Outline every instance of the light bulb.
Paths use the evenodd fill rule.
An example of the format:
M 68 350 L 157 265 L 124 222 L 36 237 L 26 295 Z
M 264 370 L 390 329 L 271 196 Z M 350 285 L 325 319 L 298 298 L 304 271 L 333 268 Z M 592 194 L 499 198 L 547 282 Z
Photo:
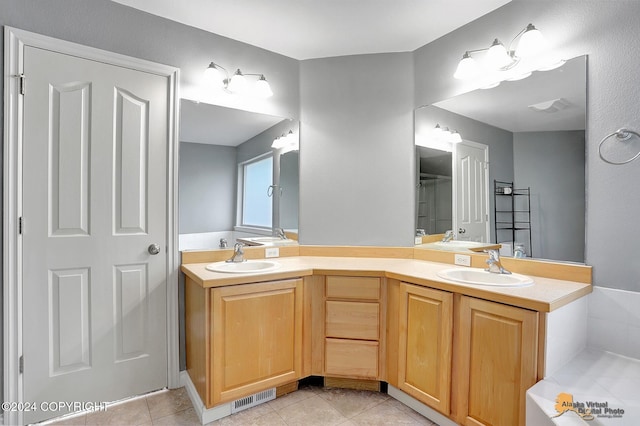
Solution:
M 255 88 L 255 95 L 261 98 L 267 98 L 273 96 L 273 93 L 268 82 L 264 76 L 262 74 L 256 83 Z
M 496 38 L 493 43 L 487 52 L 486 58 L 488 65 L 492 68 L 496 69 L 500 69 L 508 66 L 513 63 L 513 58 L 509 54 L 503 44 Z
M 545 49 L 547 45 L 545 38 L 539 30 L 537 30 L 533 24 L 528 24 L 527 28 L 520 38 L 516 52 L 516 56 L 523 58 L 531 57 L 539 53 Z
M 459 131 L 455 130 L 451 132 L 450 141 L 453 143 L 458 143 L 462 142 L 462 140 L 461 135 L 457 132 Z
M 224 82 L 225 76 L 216 66 L 212 61 L 209 66 L 205 69 L 204 74 L 204 81 L 205 85 L 211 88 L 220 88 L 224 87 Z
M 247 92 L 248 87 L 246 79 L 239 69 L 238 69 L 231 79 L 228 85 L 228 89 L 230 92 L 242 94 Z
M 280 138 L 278 135 L 273 141 L 271 148 L 275 149 L 279 149 L 281 146 Z
M 454 74 L 454 78 L 463 80 L 470 79 L 478 75 L 480 70 L 478 65 L 474 59 L 471 56 L 469 52 L 465 52 L 465 53 L 460 61 Z

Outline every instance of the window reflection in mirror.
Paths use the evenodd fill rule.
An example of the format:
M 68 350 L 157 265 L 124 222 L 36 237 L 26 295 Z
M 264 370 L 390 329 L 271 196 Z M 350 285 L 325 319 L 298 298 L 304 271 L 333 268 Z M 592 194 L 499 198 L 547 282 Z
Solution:
M 504 242 L 504 236 L 496 235 L 496 207 L 493 180 L 512 182 L 515 188 L 531 188 L 531 251 L 535 258 L 580 262 L 584 262 L 585 221 L 585 139 L 586 117 L 586 55 L 569 60 L 560 68 L 549 71 L 539 71 L 524 80 L 504 82 L 494 89 L 472 91 L 416 110 L 415 116 L 416 142 L 422 142 L 436 124 L 458 130 L 464 140 L 489 146 L 489 195 L 490 237 L 492 242 Z M 515 244 L 521 243 L 522 236 L 516 236 Z M 457 229 L 454 222 L 452 228 Z
M 240 190 L 238 196 L 242 200 L 239 204 L 239 208 L 240 226 L 270 229 L 272 228 L 273 206 L 272 207 L 273 169 L 273 158 L 269 155 L 240 164 L 239 173 Z
M 258 237 L 272 234 L 272 227 L 278 227 L 279 214 L 294 217 L 297 231 L 297 203 L 294 211 L 289 211 L 291 205 L 281 208 L 275 204 L 280 198 L 266 196 L 269 186 L 279 181 L 280 152 L 271 148 L 274 139 L 292 130 L 298 132 L 298 122 L 285 118 L 233 109 L 182 99 L 180 112 L 179 193 L 179 250 L 220 248 L 221 241 L 226 241 L 227 248 L 233 246 L 237 238 Z M 243 215 L 250 222 L 255 222 L 255 216 L 250 206 L 244 212 L 240 209 L 242 198 L 242 186 L 241 173 L 242 165 L 266 157 L 272 158 L 269 182 L 263 189 L 256 188 L 256 194 L 263 194 L 269 204 L 271 219 L 263 217 L 251 227 L 241 227 Z

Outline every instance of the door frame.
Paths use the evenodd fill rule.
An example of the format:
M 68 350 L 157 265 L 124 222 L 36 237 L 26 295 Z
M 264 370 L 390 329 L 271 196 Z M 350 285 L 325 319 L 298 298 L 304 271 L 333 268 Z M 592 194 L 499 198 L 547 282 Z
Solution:
M 19 219 L 22 214 L 22 146 L 23 100 L 20 94 L 21 76 L 23 72 L 24 48 L 30 46 L 166 77 L 169 83 L 169 103 L 167 161 L 167 202 L 166 206 L 167 220 L 167 265 L 166 270 L 167 292 L 167 369 L 168 387 L 173 388 L 180 387 L 179 370 L 179 322 L 178 299 L 178 273 L 179 261 L 177 228 L 178 208 L 177 198 L 178 178 L 178 164 L 179 68 L 152 62 L 78 44 L 6 26 L 4 33 L 4 122 L 3 173 L 3 283 L 3 342 L 4 402 L 23 402 L 24 393 L 20 362 L 22 351 L 22 243 L 19 230 Z M 7 424 L 22 424 L 22 412 L 7 411 L 3 420 Z M 28 91 L 28 81 L 24 87 Z
M 457 164 L 459 156 L 456 146 L 460 144 L 483 150 L 484 151 L 485 171 L 484 185 L 486 202 L 486 207 L 485 214 L 487 219 L 486 224 L 485 235 L 488 243 L 491 238 L 490 229 L 490 201 L 489 196 L 490 192 L 489 183 L 489 171 L 490 166 L 489 157 L 489 146 L 485 144 L 475 142 L 467 140 L 464 140 L 458 144 L 454 144 L 452 151 L 452 228 L 456 236 L 460 227 L 458 221 L 457 207 L 458 201 L 458 168 Z

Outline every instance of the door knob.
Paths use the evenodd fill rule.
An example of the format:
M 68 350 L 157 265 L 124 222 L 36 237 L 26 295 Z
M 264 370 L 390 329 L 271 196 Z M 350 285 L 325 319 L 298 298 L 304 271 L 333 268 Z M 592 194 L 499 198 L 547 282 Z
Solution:
M 159 244 L 151 244 L 150 246 L 149 244 L 148 250 L 149 254 L 154 255 L 160 254 L 161 248 Z
M 466 233 L 466 229 L 464 228 L 459 228 L 458 233 L 462 234 Z

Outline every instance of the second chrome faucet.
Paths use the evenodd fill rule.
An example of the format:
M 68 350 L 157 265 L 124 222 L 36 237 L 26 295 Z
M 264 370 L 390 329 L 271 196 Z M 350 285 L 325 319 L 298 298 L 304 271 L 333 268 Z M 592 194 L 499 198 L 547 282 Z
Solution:
M 501 264 L 499 251 L 496 249 L 492 249 L 484 251 L 488 253 L 489 257 L 486 261 L 488 268 L 485 270 L 492 273 L 503 274 L 511 274 L 511 272 L 505 269 Z
M 228 263 L 240 263 L 245 261 L 244 256 L 244 252 L 243 250 L 244 244 L 240 243 L 236 243 L 234 246 L 234 252 L 231 258 L 225 261 Z

